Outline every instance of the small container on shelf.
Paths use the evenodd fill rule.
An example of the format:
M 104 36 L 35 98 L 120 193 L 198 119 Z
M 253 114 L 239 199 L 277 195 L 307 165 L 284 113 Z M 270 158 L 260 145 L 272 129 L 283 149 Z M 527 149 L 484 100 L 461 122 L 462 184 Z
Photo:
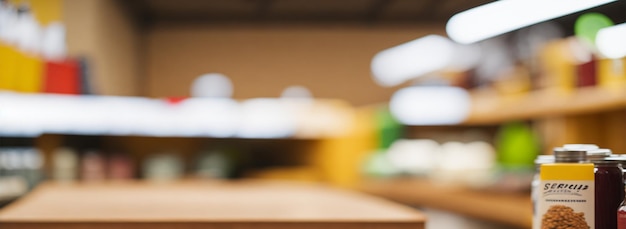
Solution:
M 163 153 L 154 155 L 143 161 L 142 167 L 143 177 L 150 181 L 162 182 L 171 181 L 182 178 L 184 171 L 184 164 L 181 158 L 174 153 Z
M 623 89 L 626 85 L 626 59 L 602 59 L 598 60 L 597 71 L 597 75 L 599 79 L 599 86 L 609 89 Z
M 78 157 L 76 151 L 70 148 L 64 147 L 57 149 L 53 151 L 52 156 L 52 177 L 55 181 L 64 182 L 71 182 L 77 180 L 78 170 Z
M 82 156 L 81 165 L 81 177 L 83 181 L 90 182 L 102 181 L 106 179 L 106 162 L 104 157 L 100 151 L 94 150 L 89 150 Z
M 135 177 L 134 173 L 135 169 L 133 161 L 129 156 L 119 153 L 113 153 L 109 158 L 107 165 L 107 177 L 111 180 L 127 180 L 131 179 Z

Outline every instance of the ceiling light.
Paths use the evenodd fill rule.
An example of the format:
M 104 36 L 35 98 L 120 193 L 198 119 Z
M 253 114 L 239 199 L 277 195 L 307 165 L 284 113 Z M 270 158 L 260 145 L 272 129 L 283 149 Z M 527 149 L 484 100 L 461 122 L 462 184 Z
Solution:
M 375 55 L 371 63 L 371 69 L 374 79 L 379 85 L 386 86 L 394 86 L 402 83 L 407 80 L 445 68 L 453 60 L 456 46 L 453 42 L 444 37 L 436 35 L 429 35 L 385 50 L 384 50 Z
M 473 43 L 531 25 L 544 21 L 556 18 L 605 4 L 617 1 L 615 0 L 510 0 L 502 0 L 476 7 L 455 15 L 447 22 L 446 29 L 449 37 L 454 41 L 465 44 Z
M 392 115 L 402 123 L 408 125 L 447 125 L 458 124 L 465 120 L 469 114 L 471 102 L 470 97 L 467 91 L 461 88 L 444 86 L 421 86 L 417 87 L 411 87 L 402 89 L 396 92 L 392 97 L 389 105 Z
M 618 58 L 622 58 L 626 56 L 626 43 L 623 41 L 626 41 L 626 23 L 602 29 L 597 33 L 596 40 L 596 44 L 598 49 L 601 54 L 608 58 L 616 59 Z

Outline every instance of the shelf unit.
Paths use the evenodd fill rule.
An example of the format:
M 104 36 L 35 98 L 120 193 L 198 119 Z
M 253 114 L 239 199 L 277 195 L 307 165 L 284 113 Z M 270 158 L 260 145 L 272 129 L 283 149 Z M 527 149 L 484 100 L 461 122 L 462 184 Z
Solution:
M 309 100 L 266 98 L 237 101 L 226 101 L 228 106 L 211 106 L 224 104 L 218 99 L 188 99 L 195 105 L 186 107 L 186 100 L 172 104 L 166 100 L 135 97 L 105 96 L 82 96 L 6 93 L 0 93 L 0 100 L 4 105 L 0 110 L 0 136 L 35 138 L 34 146 L 42 150 L 45 160 L 43 169 L 50 170 L 52 163 L 52 152 L 59 147 L 78 147 L 82 149 L 107 149 L 127 153 L 138 160 L 155 153 L 171 150 L 190 160 L 192 155 L 212 147 L 231 147 L 243 150 L 285 152 L 285 160 L 294 160 L 293 168 L 288 165 L 267 171 L 255 171 L 254 178 L 294 179 L 288 172 L 304 170 L 315 175 L 313 180 L 344 187 L 353 187 L 358 181 L 360 161 L 376 141 L 371 139 L 374 132 L 369 113 L 360 111 L 340 100 L 319 99 Z M 82 146 L 73 146 L 65 140 L 78 136 Z M 268 107 L 253 104 L 253 110 L 247 104 L 260 100 L 270 103 Z M 227 133 L 208 132 L 216 129 Z M 225 127 L 224 121 L 233 124 Z M 220 120 L 211 120 L 212 116 Z
M 472 104 L 470 114 L 464 122 L 446 127 L 450 129 L 483 128 L 491 128 L 511 121 L 532 121 L 535 130 L 540 134 L 544 153 L 550 153 L 553 147 L 567 143 L 593 143 L 612 149 L 614 153 L 623 154 L 626 150 L 624 125 L 626 125 L 626 90 L 622 88 L 606 88 L 598 86 L 577 88 L 568 92 L 556 89 L 544 89 L 521 94 L 504 96 L 492 90 L 475 90 L 470 93 Z M 455 186 L 444 186 L 425 179 L 413 178 L 392 178 L 390 179 L 368 180 L 361 185 L 362 191 L 406 204 L 422 207 L 438 209 L 457 213 L 462 215 L 499 223 L 519 228 L 530 228 L 532 221 L 532 204 L 529 193 L 517 193 L 477 190 Z M 431 129 L 434 127 L 422 126 L 413 126 L 414 133 Z M 419 137 L 424 138 L 423 133 Z
M 461 187 L 445 185 L 440 185 L 424 179 L 408 178 L 395 178 L 391 179 L 370 180 L 363 183 L 360 188 L 364 192 L 385 198 L 405 204 L 449 211 L 476 218 L 504 224 L 518 228 L 530 228 L 532 223 L 532 205 L 529 193 L 509 193 L 475 190 Z
M 191 32 L 184 30 L 180 31 L 163 26 L 150 31 L 152 35 L 148 37 L 139 36 L 138 30 L 117 3 L 110 1 L 93 2 L 89 1 L 72 1 L 73 4 L 67 4 L 65 19 L 69 29 L 68 40 L 70 44 L 70 53 L 91 53 L 94 63 L 101 64 L 94 70 L 104 94 L 158 96 L 164 94 L 176 94 L 183 90 L 169 90 L 175 87 L 179 89 L 197 75 L 196 69 L 175 61 L 182 58 L 172 58 L 169 52 L 158 52 L 162 55 L 150 55 L 148 61 L 141 60 L 140 56 L 146 56 L 141 50 L 153 51 L 165 44 L 178 50 L 182 49 L 178 43 L 169 41 L 168 37 L 182 36 L 178 41 L 190 41 L 181 35 Z M 556 116 L 587 114 L 618 109 L 626 107 L 625 92 L 616 92 L 593 88 L 582 88 L 573 93 L 565 94 L 547 90 L 534 92 L 518 97 L 497 97 L 492 94 L 473 93 L 473 110 L 463 125 L 493 125 L 509 121 L 548 118 Z M 395 180 L 369 182 L 364 187 L 365 191 L 398 200 L 405 203 L 436 207 L 458 212 L 472 216 L 519 226 L 526 226 L 530 219 L 526 215 L 528 210 L 527 195 L 513 196 L 496 193 L 487 194 L 458 188 L 443 188 L 424 181 L 414 180 Z M 352 183 L 360 165 L 358 159 L 371 148 L 369 144 L 374 144 L 371 135 L 372 131 L 358 124 L 354 132 L 336 139 L 325 139 L 311 147 L 311 151 L 320 151 L 311 162 L 326 174 L 340 174 L 330 179 L 332 183 L 341 184 Z M 100 37 L 113 36 L 117 37 L 116 42 L 110 42 L 106 39 L 88 39 L 79 35 L 84 32 L 96 34 Z M 361 51 L 365 46 L 375 50 L 380 50 L 376 45 L 387 47 L 386 44 L 354 45 Z M 187 45 L 190 54 L 205 53 L 196 46 Z M 177 76 L 168 81 L 151 75 L 171 75 L 174 70 Z M 206 34 L 213 35 L 213 31 L 198 31 L 199 35 Z M 357 86 L 352 88 L 368 92 L 369 88 Z M 139 90 L 140 86 L 147 82 L 150 88 Z M 207 39 L 200 39 L 196 42 L 207 45 Z M 333 82 L 337 80 L 325 81 L 315 78 L 314 82 Z M 365 37 L 357 29 L 355 37 Z M 171 136 L 192 137 L 187 135 L 167 134 Z M 210 58 L 197 63 L 211 63 Z M 404 36 L 397 36 L 398 41 L 406 40 Z M 393 39 L 385 38 L 383 40 L 391 44 Z M 318 77 L 328 74 L 310 73 Z M 352 90 L 346 90 L 347 94 L 357 94 Z M 207 133 L 199 137 L 215 137 Z M 410 30 L 408 37 L 414 36 L 414 31 Z M 148 76 L 142 76 L 139 72 L 148 72 Z M 566 139 L 586 139 L 574 136 Z M 238 65 L 236 69 L 250 69 Z M 253 74 L 238 74 L 241 75 L 258 75 L 258 71 Z M 372 118 L 359 124 L 371 122 Z M 289 59 L 298 59 L 289 54 Z M 626 136 L 612 133 L 611 136 Z M 83 14 L 91 16 L 85 20 Z M 255 88 L 266 88 L 256 84 Z M 342 172 L 337 172 L 334 168 L 340 168 Z M 95 134 L 105 134 L 104 130 Z M 239 91 L 252 91 L 244 89 Z
M 533 123 L 533 128 L 539 135 L 543 148 L 542 153 L 549 154 L 553 148 L 570 143 L 593 143 L 605 148 L 612 149 L 614 153 L 621 154 L 626 153 L 626 131 L 623 127 L 626 123 L 626 87 L 618 85 L 613 85 L 609 87 L 600 86 L 575 88 L 569 91 L 563 89 L 549 88 L 516 95 L 501 95 L 492 90 L 475 90 L 470 93 L 472 104 L 470 113 L 465 121 L 451 127 L 460 128 L 466 127 L 475 128 L 480 128 L 488 126 L 495 127 L 508 122 L 520 121 Z

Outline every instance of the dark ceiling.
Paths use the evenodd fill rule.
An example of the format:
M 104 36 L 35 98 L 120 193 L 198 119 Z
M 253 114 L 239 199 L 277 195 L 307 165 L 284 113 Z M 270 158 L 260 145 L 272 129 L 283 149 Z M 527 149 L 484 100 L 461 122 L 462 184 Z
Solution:
M 230 23 L 245 24 L 273 24 L 330 23 L 348 23 L 369 25 L 384 24 L 420 24 L 429 23 L 444 24 L 450 17 L 459 12 L 494 1 L 492 0 L 119 0 L 131 11 L 141 25 L 148 27 L 157 23 L 197 23 L 226 24 Z M 606 14 L 617 23 L 626 22 L 626 0 L 620 1 L 555 19 L 556 22 L 567 28 L 566 33 L 571 35 L 574 21 L 584 12 L 600 12 Z
M 275 22 L 323 22 L 389 23 L 413 24 L 429 22 L 444 23 L 453 15 L 458 12 L 493 1 L 491 0 L 174 0 L 128 0 L 124 3 L 128 5 L 140 16 L 144 22 L 149 24 L 162 21 L 171 22 L 189 22 L 187 21 L 220 23 L 229 22 L 254 23 Z

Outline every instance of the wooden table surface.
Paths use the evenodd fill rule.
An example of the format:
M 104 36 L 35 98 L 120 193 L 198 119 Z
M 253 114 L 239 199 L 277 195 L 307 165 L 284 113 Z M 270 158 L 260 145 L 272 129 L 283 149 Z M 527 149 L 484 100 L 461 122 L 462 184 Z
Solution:
M 25 197 L 0 211 L 0 223 L 3 229 L 22 228 L 146 228 L 154 229 L 165 228 L 282 228 L 406 228 L 416 229 L 424 228 L 425 216 L 410 208 L 367 195 L 310 184 L 260 181 L 241 181 L 239 182 L 182 182 L 166 184 L 159 184 L 140 182 L 120 183 L 64 184 L 48 183 L 41 185 L 34 191 Z

